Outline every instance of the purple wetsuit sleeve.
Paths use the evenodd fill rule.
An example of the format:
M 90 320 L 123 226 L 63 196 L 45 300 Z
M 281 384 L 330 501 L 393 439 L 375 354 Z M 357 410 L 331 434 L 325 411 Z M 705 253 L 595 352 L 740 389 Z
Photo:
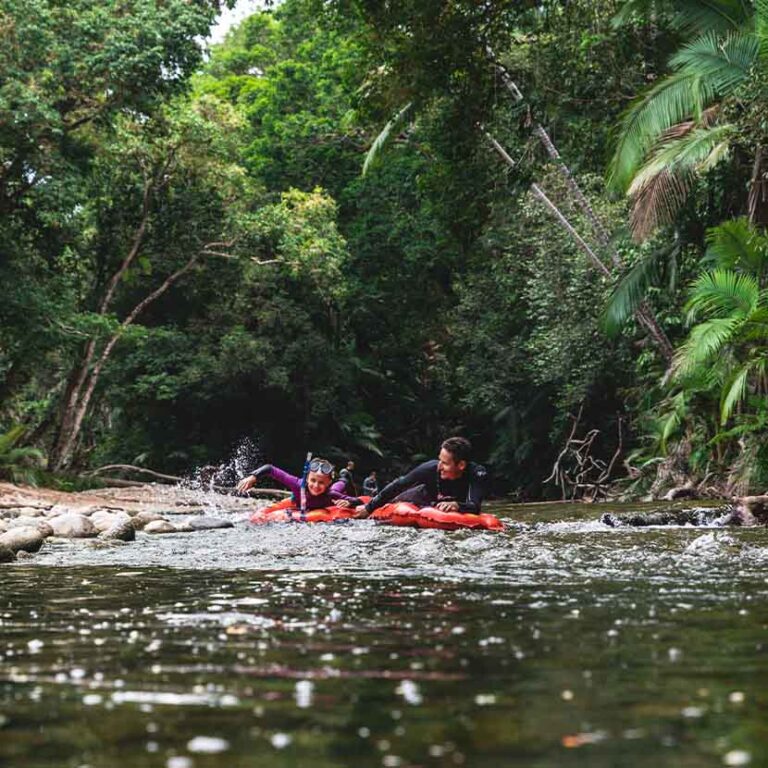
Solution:
M 288 473 L 273 465 L 264 465 L 250 474 L 258 478 L 265 477 L 270 477 L 285 487 L 294 494 L 298 494 L 301 482 L 299 478 Z
M 346 500 L 355 505 L 360 504 L 360 500 L 356 497 L 352 497 L 340 491 L 333 489 L 338 484 L 334 484 L 331 488 L 329 493 L 330 497 L 334 500 L 341 499 Z
M 331 493 L 337 492 L 343 494 L 346 489 L 346 484 L 345 480 L 341 479 L 333 483 L 330 488 Z

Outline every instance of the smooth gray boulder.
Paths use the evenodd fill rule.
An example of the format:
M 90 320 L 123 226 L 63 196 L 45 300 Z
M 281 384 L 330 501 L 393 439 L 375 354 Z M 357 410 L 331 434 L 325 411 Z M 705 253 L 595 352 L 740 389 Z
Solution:
M 50 518 L 48 522 L 52 528 L 55 536 L 69 538 L 88 538 L 97 536 L 97 530 L 89 518 L 79 514 L 65 514 L 57 517 Z
M 97 510 L 90 518 L 96 529 L 100 533 L 104 532 L 114 527 L 120 523 L 131 522 L 131 518 L 126 512 L 117 512 L 115 513 L 104 510 Z
M 12 528 L 0 536 L 0 545 L 3 545 L 15 553 L 21 550 L 29 552 L 37 552 L 41 547 L 45 537 L 37 528 L 30 526 Z
M 36 529 L 46 538 L 47 538 L 53 535 L 53 530 L 49 523 L 44 519 L 28 518 L 16 518 L 6 523 L 6 530 L 11 530 L 17 528 L 22 528 L 27 527 Z
M 14 551 L 4 544 L 0 544 L 0 563 L 11 562 L 16 560 L 16 555 Z
M 194 531 L 219 529 L 228 528 L 233 528 L 234 524 L 232 521 L 203 515 L 204 516 L 189 516 L 184 522 L 185 526 Z
M 107 540 L 134 541 L 136 537 L 136 532 L 131 520 L 128 516 L 115 516 L 115 519 L 111 527 L 99 533 L 99 538 Z
M 132 517 L 133 525 L 136 530 L 143 530 L 150 523 L 156 521 L 165 519 L 158 513 L 147 511 L 141 511 Z
M 178 528 L 166 520 L 162 519 L 157 519 L 146 524 L 143 530 L 146 533 L 155 534 L 174 533 L 178 532 Z

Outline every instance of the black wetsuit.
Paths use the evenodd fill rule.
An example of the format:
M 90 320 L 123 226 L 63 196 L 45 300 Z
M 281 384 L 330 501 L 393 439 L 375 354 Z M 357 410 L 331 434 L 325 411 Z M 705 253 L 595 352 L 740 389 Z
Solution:
M 355 483 L 351 471 L 346 468 L 342 468 L 339 473 L 339 480 L 343 480 L 345 483 L 345 491 L 348 495 L 355 496 L 357 495 Z
M 461 477 L 453 480 L 439 478 L 437 460 L 430 460 L 416 467 L 407 474 L 398 478 L 387 485 L 370 501 L 365 505 L 369 514 L 392 500 L 408 501 L 421 507 L 433 505 L 442 501 L 458 501 L 460 512 L 479 514 L 485 491 L 487 472 L 482 465 L 470 461 Z
M 363 490 L 365 495 L 375 496 L 378 492 L 378 480 L 367 476 L 363 483 Z

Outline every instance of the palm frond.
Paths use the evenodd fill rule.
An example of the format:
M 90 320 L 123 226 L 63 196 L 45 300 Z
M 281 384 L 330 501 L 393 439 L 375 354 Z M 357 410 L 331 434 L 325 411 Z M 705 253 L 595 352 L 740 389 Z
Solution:
M 725 32 L 742 27 L 748 18 L 749 8 L 740 0 L 627 0 L 613 19 L 613 25 L 618 26 L 631 22 L 635 17 L 648 18 L 653 14 L 664 14 L 673 28 L 688 34 L 700 34 L 707 31 Z
M 362 171 L 364 177 L 371 166 L 381 153 L 384 147 L 390 138 L 394 129 L 411 116 L 414 110 L 413 102 L 408 102 L 393 118 L 389 120 L 374 141 L 366 155 Z
M 666 414 L 662 414 L 660 424 L 660 447 L 666 453 L 668 440 L 680 426 L 685 418 L 687 409 L 687 403 L 685 397 L 685 392 L 681 390 L 671 401 L 671 408 Z
M 643 255 L 619 281 L 614 288 L 604 311 L 601 322 L 603 328 L 608 335 L 615 335 L 633 315 L 645 297 L 649 288 L 660 281 L 662 274 L 670 264 L 677 264 L 674 256 L 679 250 L 678 242 L 674 242 L 671 247 L 651 251 Z
M 743 27 L 749 17 L 750 9 L 742 0 L 677 0 L 674 4 L 676 8 L 671 19 L 672 25 L 683 32 L 700 34 L 709 31 L 723 33 Z
M 739 269 L 759 275 L 768 267 L 768 238 L 757 230 L 746 217 L 738 217 L 724 222 L 708 230 L 706 238 L 707 246 L 705 264 L 710 264 L 725 269 Z
M 725 424 L 730 417 L 734 409 L 746 396 L 748 379 L 752 366 L 751 364 L 747 364 L 735 373 L 723 389 L 723 395 L 721 398 L 721 424 Z
M 754 0 L 755 14 L 755 33 L 759 41 L 760 53 L 760 58 L 764 63 L 768 58 L 768 0 Z
M 631 228 L 635 239 L 639 241 L 645 239 L 658 227 L 673 222 L 688 195 L 697 175 L 710 169 L 728 155 L 733 126 L 727 124 L 707 128 L 701 127 L 677 132 L 673 138 L 659 145 L 649 160 L 637 173 L 627 192 L 632 201 L 631 218 Z
M 693 321 L 702 314 L 717 318 L 731 317 L 740 321 L 744 320 L 754 313 L 759 307 L 761 296 L 758 282 L 754 276 L 723 269 L 719 269 L 702 273 L 694 283 L 686 308 L 689 321 Z
M 690 119 L 702 125 L 707 110 L 718 99 L 730 92 L 747 78 L 757 56 L 757 37 L 751 33 L 737 32 L 721 38 L 712 33 L 704 34 L 684 47 L 672 60 L 672 66 L 676 71 L 660 81 L 626 110 L 620 120 L 619 136 L 609 169 L 608 185 L 617 190 L 626 191 L 648 151 L 663 138 L 666 132 Z
M 688 338 L 676 353 L 673 363 L 673 374 L 675 379 L 679 380 L 691 375 L 700 367 L 707 363 L 716 355 L 731 341 L 736 331 L 741 324 L 741 319 L 732 317 L 722 317 L 708 320 L 697 325 L 691 330 Z
M 755 342 L 762 348 L 768 348 L 768 308 L 764 306 L 765 299 L 765 295 L 761 293 L 761 305 L 754 312 L 750 314 L 744 327 L 741 332 L 741 339 L 745 342 Z
M 22 425 L 15 425 L 6 432 L 4 433 L 0 433 L 0 457 L 10 452 L 23 436 L 27 429 Z
M 759 42 L 757 36 L 751 32 L 741 30 L 730 32 L 724 36 L 711 32 L 703 34 L 681 48 L 670 60 L 670 66 L 675 70 L 696 74 L 706 82 L 706 89 L 717 96 L 723 96 L 745 80 L 757 60 L 759 52 Z
M 695 75 L 688 72 L 677 72 L 662 80 L 641 97 L 630 105 L 620 118 L 619 136 L 609 169 L 608 185 L 615 190 L 625 192 L 629 186 L 646 153 L 664 132 L 695 114 L 701 98 L 696 96 L 697 90 L 700 86 Z

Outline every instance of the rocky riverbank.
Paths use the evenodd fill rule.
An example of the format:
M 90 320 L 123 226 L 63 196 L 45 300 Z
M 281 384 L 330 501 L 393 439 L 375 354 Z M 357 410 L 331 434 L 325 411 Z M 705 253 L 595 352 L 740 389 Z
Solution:
M 61 538 L 83 541 L 84 545 L 117 546 L 127 544 L 148 535 L 187 534 L 198 531 L 233 527 L 236 522 L 245 521 L 253 511 L 256 503 L 250 499 L 172 486 L 149 484 L 128 488 L 105 488 L 72 493 L 0 483 L 0 563 L 35 557 L 48 539 Z

